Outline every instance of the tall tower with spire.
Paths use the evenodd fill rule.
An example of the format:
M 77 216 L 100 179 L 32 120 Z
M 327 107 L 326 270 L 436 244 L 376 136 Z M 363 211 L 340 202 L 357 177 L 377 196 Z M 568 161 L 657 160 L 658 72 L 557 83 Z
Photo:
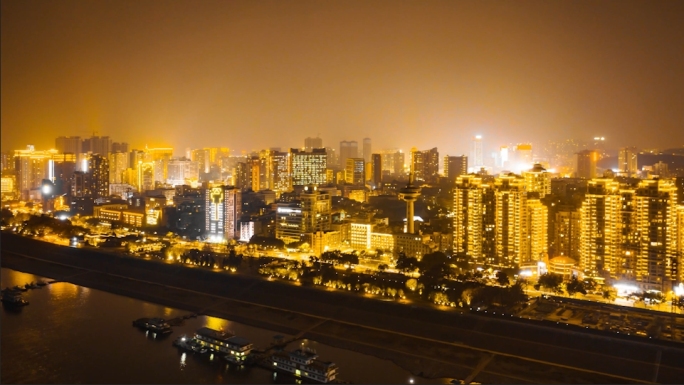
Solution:
M 409 180 L 407 186 L 400 190 L 399 195 L 399 199 L 407 202 L 407 209 L 406 213 L 407 217 L 407 233 L 412 234 L 414 233 L 414 204 L 415 202 L 421 194 L 421 190 L 419 186 L 414 185 L 414 174 L 412 171 L 409 175 Z

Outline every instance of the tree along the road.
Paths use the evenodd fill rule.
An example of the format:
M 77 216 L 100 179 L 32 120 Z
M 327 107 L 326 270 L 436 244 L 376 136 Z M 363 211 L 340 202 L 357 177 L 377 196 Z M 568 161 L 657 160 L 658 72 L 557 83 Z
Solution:
M 562 275 L 551 273 L 545 273 L 540 276 L 537 285 L 535 285 L 535 289 L 539 290 L 539 287 L 543 287 L 556 293 L 561 293 L 562 291 L 560 286 L 563 281 Z
M 570 281 L 566 283 L 566 289 L 567 293 L 571 296 L 573 296 L 577 293 L 580 293 L 586 296 L 587 292 L 585 287 L 585 283 L 583 281 L 579 281 L 576 276 L 573 276 L 571 280 Z
M 497 282 L 501 285 L 503 286 L 507 286 L 510 284 L 510 280 L 509 277 L 507 273 L 503 271 L 498 271 L 496 275 Z

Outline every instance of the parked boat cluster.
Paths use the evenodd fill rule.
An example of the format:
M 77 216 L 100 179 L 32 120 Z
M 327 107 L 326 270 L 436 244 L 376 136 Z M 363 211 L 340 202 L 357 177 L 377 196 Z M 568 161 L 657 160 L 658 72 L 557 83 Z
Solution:
M 22 292 L 26 292 L 30 289 L 37 289 L 49 284 L 43 280 L 38 282 L 33 282 L 27 283 L 23 286 L 17 285 L 11 288 L 8 287 L 2 290 L 2 295 L 1 300 L 3 305 L 17 307 L 25 306 L 29 304 L 29 302 L 22 298 Z
M 203 327 L 196 331 L 192 337 L 182 336 L 173 341 L 173 345 L 183 350 L 196 354 L 217 354 L 229 363 L 239 365 L 259 365 L 269 369 L 286 373 L 298 378 L 321 383 L 330 383 L 336 379 L 338 367 L 335 363 L 320 360 L 314 350 L 303 348 L 299 348 L 288 352 L 280 350 L 276 344 L 265 351 L 255 350 L 251 342 L 230 332 Z

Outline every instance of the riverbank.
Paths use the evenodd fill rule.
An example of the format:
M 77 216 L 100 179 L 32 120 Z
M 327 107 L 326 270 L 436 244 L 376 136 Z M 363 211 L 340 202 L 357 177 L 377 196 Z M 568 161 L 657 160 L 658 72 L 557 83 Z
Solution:
M 292 335 L 303 333 L 303 337 L 331 345 L 391 360 L 414 374 L 426 377 L 466 378 L 473 375 L 473 381 L 489 383 L 601 383 L 652 382 L 654 370 L 658 375 L 658 382 L 677 383 L 684 373 L 679 364 L 684 354 L 680 351 L 652 345 L 612 340 L 493 319 L 460 314 L 452 310 L 415 309 L 410 306 L 279 282 L 271 282 L 258 278 L 183 266 L 156 261 L 149 261 L 98 253 L 88 250 L 59 247 L 11 235 L 2 235 L 2 266 L 8 267 L 152 302 L 227 319 Z M 656 369 L 653 358 L 658 350 L 663 350 L 660 364 Z

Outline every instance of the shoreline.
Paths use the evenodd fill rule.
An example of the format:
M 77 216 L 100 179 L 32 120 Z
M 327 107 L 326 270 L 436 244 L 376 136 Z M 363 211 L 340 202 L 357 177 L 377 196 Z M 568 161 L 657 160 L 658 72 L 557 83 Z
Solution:
M 684 352 L 680 351 L 671 352 L 672 348 L 627 341 L 611 340 L 598 336 L 554 331 L 545 327 L 506 323 L 494 319 L 438 310 L 414 309 L 408 306 L 328 291 L 233 274 L 215 273 L 209 270 L 110 255 L 87 250 L 65 248 L 3 233 L 3 266 L 167 306 L 227 319 L 291 335 L 303 333 L 302 337 L 330 345 L 389 360 L 417 376 L 425 378 L 466 378 L 470 375 L 477 374 L 472 380 L 490 383 L 523 383 L 527 382 L 578 383 L 651 382 L 654 368 L 649 351 L 664 350 L 660 373 L 661 381 L 676 383 L 684 371 L 677 366 Z M 604 353 L 586 352 L 587 358 L 567 356 L 583 344 L 594 347 L 605 343 Z M 614 363 L 617 372 L 608 373 L 595 370 L 598 356 Z M 540 332 L 549 335 L 551 350 L 538 351 L 537 346 Z M 631 358 L 608 356 L 610 352 L 624 352 L 626 347 L 637 348 Z
M 41 262 L 12 254 L 6 259 L 6 253 L 3 257 L 2 267 L 50 278 L 58 282 L 65 282 L 160 305 L 166 306 L 193 313 L 225 319 L 291 336 L 295 336 L 302 333 L 295 341 L 302 339 L 310 339 L 331 346 L 390 361 L 415 376 L 427 379 L 452 378 L 453 371 L 449 369 L 450 364 L 445 363 L 446 367 L 427 371 L 413 364 L 416 358 L 403 352 L 389 351 L 382 347 L 370 347 L 311 330 L 322 320 L 310 319 L 306 316 L 292 313 L 285 310 L 268 310 L 257 313 L 247 307 L 236 309 L 234 304 L 231 304 L 232 310 L 223 303 L 232 300 L 212 299 L 208 301 L 197 297 L 211 295 L 199 293 L 188 296 L 173 292 L 165 285 L 152 283 L 139 287 L 135 290 L 128 285 L 116 287 L 111 285 L 109 280 L 98 277 L 84 279 L 84 274 L 96 274 L 79 271 L 79 267 L 67 266 L 59 266 L 57 274 L 53 274 L 55 268 Z M 159 289 L 168 292 L 163 296 L 143 292 L 147 290 L 151 290 L 156 285 Z M 174 296 L 185 297 L 188 301 L 169 298 Z M 251 316 L 246 316 L 240 313 L 251 310 Z M 125 282 L 125 278 L 116 278 L 121 280 Z

